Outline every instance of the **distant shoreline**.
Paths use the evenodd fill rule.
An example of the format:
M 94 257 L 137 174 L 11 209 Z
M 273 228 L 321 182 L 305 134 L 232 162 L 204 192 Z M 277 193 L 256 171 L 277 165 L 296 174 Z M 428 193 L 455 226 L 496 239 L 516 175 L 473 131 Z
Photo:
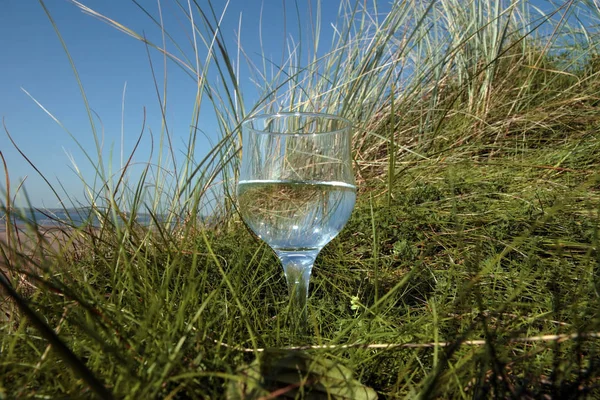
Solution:
M 30 208 L 15 212 L 10 214 L 11 221 L 11 226 L 16 227 L 21 230 L 35 226 L 44 230 L 51 229 L 65 229 L 80 228 L 87 229 L 101 226 L 101 222 L 96 214 L 95 214 L 88 208 L 60 210 L 56 209 L 42 209 Z M 161 221 L 165 220 L 165 215 L 155 215 L 148 213 L 135 213 L 135 223 L 143 226 L 148 225 L 152 225 L 157 221 Z M 7 214 L 0 211 L 0 232 L 6 231 L 6 220 Z M 131 214 L 127 213 L 117 217 L 117 224 L 126 224 Z M 114 218 L 106 218 L 115 224 Z

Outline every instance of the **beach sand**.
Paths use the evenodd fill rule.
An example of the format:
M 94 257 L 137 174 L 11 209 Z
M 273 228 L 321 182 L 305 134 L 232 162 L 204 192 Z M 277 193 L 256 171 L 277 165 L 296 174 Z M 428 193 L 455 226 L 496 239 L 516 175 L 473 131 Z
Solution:
M 55 253 L 60 247 L 61 236 L 63 239 L 67 236 L 61 232 L 57 233 L 47 230 L 40 231 L 41 237 L 32 232 L 19 231 L 12 231 L 10 238 L 6 229 L 0 229 L 0 275 L 10 281 L 15 282 L 15 277 L 19 277 L 17 285 L 23 290 L 23 285 L 26 285 L 28 280 L 21 272 L 24 270 L 33 270 L 35 265 L 41 258 L 46 257 L 53 252 Z M 10 321 L 16 310 L 6 292 L 0 285 L 0 323 L 4 323 Z M 27 289 L 31 290 L 31 286 Z
M 14 230 L 10 238 L 11 242 L 8 242 L 9 238 L 8 232 L 0 227 L 0 273 L 15 285 L 21 294 L 26 293 L 31 293 L 37 288 L 27 276 L 27 271 L 35 273 L 42 260 L 55 263 L 65 256 L 65 252 L 76 251 L 81 251 L 81 248 L 77 249 L 77 245 L 73 245 L 72 235 L 75 231 L 70 228 L 40 227 L 37 235 L 35 232 L 20 230 L 17 235 Z M 19 313 L 5 291 L 0 285 L 0 323 L 10 322 Z
M 68 240 L 68 230 L 56 228 L 39 228 L 39 236 L 32 232 L 26 232 L 22 230 L 12 231 L 11 239 L 11 243 L 8 242 L 9 239 L 7 230 L 0 229 L 0 245 L 5 248 L 9 245 L 22 251 L 29 250 L 38 250 L 38 246 L 42 246 L 46 249 L 50 249 L 59 250 L 60 244 Z
M 17 265 L 20 267 L 25 267 L 29 264 L 39 262 L 41 258 L 50 257 L 55 257 L 61 252 L 61 246 L 69 242 L 71 230 L 55 228 L 40 228 L 37 235 L 35 232 L 21 230 L 17 231 L 13 230 L 10 239 L 7 230 L 0 229 L 0 269 L 4 272 L 8 271 L 8 265 Z

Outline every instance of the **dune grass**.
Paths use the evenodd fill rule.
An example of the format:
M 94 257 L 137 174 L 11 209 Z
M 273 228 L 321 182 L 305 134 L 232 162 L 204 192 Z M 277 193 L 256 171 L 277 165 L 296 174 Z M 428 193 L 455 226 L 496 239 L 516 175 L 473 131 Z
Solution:
M 291 47 L 283 61 L 247 58 L 263 96 L 255 105 L 244 104 L 236 74 L 244 49 L 228 49 L 218 28 L 220 9 L 173 1 L 193 27 L 196 46 L 188 53 L 181 44 L 175 54 L 90 9 L 84 10 L 142 41 L 185 70 L 198 85 L 198 111 L 203 100 L 215 109 L 221 126 L 221 140 L 204 160 L 195 160 L 193 128 L 182 166 L 165 144 L 165 164 L 178 165 L 170 174 L 152 174 L 163 167 L 150 164 L 138 183 L 126 181 L 126 168 L 115 178 L 98 167 L 98 185 L 88 182 L 90 206 L 101 226 L 91 230 L 65 224 L 65 246 L 34 254 L 19 246 L 10 223 L 14 210 L 10 181 L 2 207 L 6 212 L 10 245 L 2 245 L 4 295 L 0 325 L 0 397 L 235 398 L 269 398 L 284 394 L 301 397 L 327 392 L 345 398 L 475 398 L 594 398 L 600 395 L 600 257 L 600 132 L 600 82 L 594 22 L 599 12 L 591 3 L 568 2 L 548 14 L 536 13 L 527 2 L 473 1 L 466 8 L 462 2 L 448 0 L 427 2 L 397 2 L 386 16 L 362 2 L 341 2 L 338 32 L 325 56 L 318 52 L 318 25 L 311 43 Z M 309 304 L 310 345 L 296 350 L 282 316 L 287 304 L 287 289 L 281 268 L 271 250 L 250 234 L 235 212 L 235 200 L 230 192 L 235 181 L 239 146 L 239 123 L 248 114 L 275 109 L 335 112 L 355 120 L 354 155 L 359 194 L 355 212 L 343 232 L 321 252 L 312 275 Z M 213 197 L 220 199 L 211 220 L 201 220 L 199 208 Z M 138 225 L 134 215 L 145 211 L 156 217 L 150 227 Z M 221 75 L 221 86 L 202 80 L 210 67 Z M 286 373 L 268 372 L 271 356 Z M 172 37 L 156 18 L 166 42 Z M 168 121 L 161 142 L 169 143 Z

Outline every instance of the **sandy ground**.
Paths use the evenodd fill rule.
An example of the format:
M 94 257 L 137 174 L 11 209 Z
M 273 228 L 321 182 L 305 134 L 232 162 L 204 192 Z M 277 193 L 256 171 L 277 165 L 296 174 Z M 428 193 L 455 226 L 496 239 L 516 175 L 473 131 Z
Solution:
M 0 270 L 6 271 L 10 260 L 6 257 L 11 257 L 16 264 L 21 266 L 29 260 L 39 260 L 41 256 L 49 255 L 58 253 L 61 245 L 69 240 L 68 231 L 55 228 L 41 228 L 39 236 L 32 232 L 19 231 L 17 236 L 14 230 L 9 242 L 8 232 L 4 230 L 0 230 Z
M 17 233 L 13 230 L 11 238 L 12 242 L 10 244 L 12 248 L 16 247 L 22 250 L 36 250 L 42 244 L 45 248 L 58 250 L 60 243 L 65 241 L 68 238 L 67 231 L 55 228 L 41 228 L 40 231 L 41 237 L 38 236 L 31 232 L 18 231 L 18 236 L 14 234 Z M 4 247 L 8 245 L 8 232 L 0 228 L 0 245 Z
M 14 231 L 9 240 L 8 232 L 3 229 L 0 232 L 0 274 L 14 282 L 18 281 L 18 286 L 26 285 L 27 281 L 19 272 L 15 276 L 16 268 L 10 268 L 10 264 L 18 269 L 30 267 L 42 257 L 50 252 L 58 250 L 60 245 L 60 241 L 67 237 L 65 234 L 59 231 L 55 231 L 47 230 L 41 231 L 42 237 L 37 237 L 33 232 Z M 0 323 L 4 323 L 10 321 L 13 314 L 16 310 L 10 301 L 2 287 L 0 287 Z
M 55 228 L 40 228 L 40 235 L 37 235 L 33 232 L 20 231 L 16 237 L 14 230 L 11 236 L 11 243 L 8 243 L 8 234 L 5 230 L 0 228 L 0 273 L 18 286 L 21 292 L 35 290 L 35 286 L 31 285 L 25 274 L 18 272 L 20 270 L 35 270 L 34 265 L 39 263 L 44 258 L 60 257 L 61 245 L 70 242 L 69 234 L 73 231 Z M 16 310 L 4 289 L 0 285 L 0 324 L 10 321 Z

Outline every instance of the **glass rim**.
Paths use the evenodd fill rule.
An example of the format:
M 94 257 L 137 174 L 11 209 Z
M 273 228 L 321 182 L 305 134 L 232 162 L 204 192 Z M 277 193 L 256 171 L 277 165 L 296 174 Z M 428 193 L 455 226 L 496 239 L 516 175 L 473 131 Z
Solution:
M 246 130 L 254 132 L 258 134 L 271 135 L 292 136 L 319 135 L 338 134 L 345 131 L 349 131 L 352 126 L 352 122 L 346 118 L 332 114 L 316 112 L 277 112 L 273 113 L 258 114 L 246 119 L 241 123 L 242 131 Z M 269 132 L 261 129 L 253 128 L 250 124 L 260 119 L 266 119 L 270 117 L 276 118 L 283 117 L 303 117 L 305 116 L 322 118 L 325 120 L 333 120 L 341 122 L 343 125 L 341 128 L 327 131 L 307 133 L 287 132 L 281 132 L 277 131 L 273 132 Z

